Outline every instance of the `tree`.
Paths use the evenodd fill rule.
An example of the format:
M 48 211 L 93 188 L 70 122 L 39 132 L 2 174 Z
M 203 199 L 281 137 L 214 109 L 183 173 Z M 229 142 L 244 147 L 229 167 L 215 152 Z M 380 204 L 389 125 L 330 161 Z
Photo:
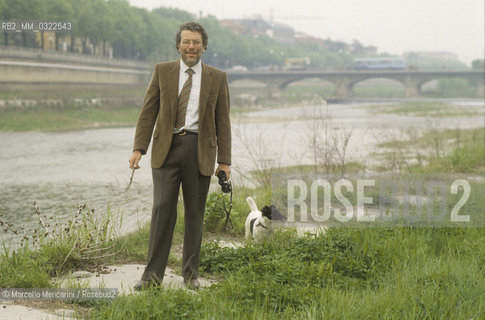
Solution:
M 485 60 L 483 59 L 475 59 L 477 60 L 473 60 L 471 64 L 472 65 L 472 69 L 478 69 L 482 70 L 485 69 Z
M 11 18 L 11 11 L 6 2 L 6 0 L 0 0 L 0 18 L 4 21 L 9 21 Z M 4 32 L 4 45 L 7 46 L 9 45 L 9 39 L 8 35 L 10 35 L 6 32 Z
M 73 8 L 70 2 L 66 2 L 65 0 L 45 0 L 43 4 L 46 8 L 46 15 L 43 19 L 50 20 L 60 22 L 70 22 L 72 18 L 73 14 Z M 58 51 L 59 49 L 59 38 L 65 37 L 67 33 L 66 31 L 54 32 L 55 37 L 54 42 L 55 40 L 55 50 Z M 43 40 L 43 32 L 42 30 L 42 42 Z M 44 47 L 43 42 L 41 47 Z
M 42 4 L 42 0 L 5 0 L 5 5 L 7 9 L 6 15 L 8 19 L 20 21 L 36 21 L 41 20 L 45 13 L 45 8 Z M 28 35 L 27 31 L 21 32 L 23 46 L 26 47 L 28 46 Z M 30 38 L 34 38 L 31 33 Z
M 0 15 L 3 20 L 58 21 L 71 21 L 72 25 L 70 51 L 74 51 L 75 39 L 81 39 L 83 54 L 96 54 L 102 49 L 102 56 L 107 56 L 107 43 L 112 44 L 115 57 L 143 60 L 166 60 L 178 58 L 175 48 L 174 36 L 181 23 L 198 19 L 192 13 L 178 9 L 161 7 L 150 11 L 130 6 L 128 0 L 0 0 Z M 204 56 L 204 61 L 217 67 L 226 68 L 236 65 L 243 65 L 251 68 L 277 66 L 282 67 L 286 58 L 297 57 L 310 57 L 312 68 L 340 68 L 350 64 L 349 45 L 343 42 L 332 41 L 284 43 L 264 35 L 242 34 L 235 33 L 222 26 L 214 16 L 199 18 L 209 35 L 208 49 Z M 30 41 L 35 44 L 34 33 L 22 33 L 22 44 L 27 47 Z M 59 40 L 68 34 L 58 31 L 55 35 L 55 48 L 59 51 Z M 358 40 L 354 40 L 353 45 L 355 51 L 365 51 L 366 49 Z M 10 45 L 10 39 L 15 39 L 13 34 L 4 33 L 4 45 Z
M 80 37 L 82 44 L 82 54 L 92 53 L 87 48 L 89 37 L 96 34 L 97 30 L 96 21 L 99 21 L 100 17 L 97 14 L 95 10 L 95 2 L 100 0 L 79 0 L 74 2 L 73 7 L 75 13 L 73 21 L 74 25 L 74 29 L 72 33 L 74 37 Z M 72 37 L 71 46 L 74 47 L 74 42 Z M 70 50 L 73 51 L 73 48 Z
M 110 11 L 112 13 L 114 21 L 114 32 L 112 41 L 114 49 L 114 54 L 116 57 L 127 58 L 134 57 L 133 52 L 134 54 L 135 43 L 139 35 L 137 31 L 141 22 L 134 11 L 126 1 L 116 0 L 108 2 L 111 4 Z

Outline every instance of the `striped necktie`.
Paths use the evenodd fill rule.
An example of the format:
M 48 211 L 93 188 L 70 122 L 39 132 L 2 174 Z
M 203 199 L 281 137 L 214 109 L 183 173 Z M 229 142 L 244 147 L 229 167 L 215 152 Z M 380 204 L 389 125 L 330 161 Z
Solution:
M 185 71 L 190 75 L 184 84 L 182 90 L 178 98 L 177 107 L 177 115 L 175 125 L 175 127 L 177 130 L 183 127 L 185 124 L 186 113 L 192 84 L 192 76 L 194 71 L 190 68 Z

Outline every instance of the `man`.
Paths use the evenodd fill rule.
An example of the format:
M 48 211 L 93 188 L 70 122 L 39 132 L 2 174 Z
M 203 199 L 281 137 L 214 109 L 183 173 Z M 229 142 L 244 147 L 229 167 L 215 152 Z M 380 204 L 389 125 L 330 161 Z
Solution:
M 151 160 L 154 198 L 151 223 L 147 266 L 140 280 L 134 288 L 138 290 L 161 283 L 167 263 L 177 214 L 177 201 L 181 184 L 184 202 L 185 222 L 182 268 L 184 282 L 188 288 L 195 289 L 199 288 L 198 273 L 204 211 L 211 176 L 214 172 L 216 157 L 219 164 L 216 173 L 223 169 L 229 179 L 231 159 L 231 134 L 229 114 L 229 95 L 227 77 L 225 73 L 201 62 L 201 57 L 207 48 L 208 36 L 203 27 L 194 21 L 181 25 L 176 37 L 176 47 L 180 55 L 180 60 L 171 62 L 160 63 L 155 66 L 152 78 L 147 90 L 136 129 L 133 153 L 129 160 L 130 168 L 139 169 L 139 161 L 148 148 L 153 133 L 152 156 Z

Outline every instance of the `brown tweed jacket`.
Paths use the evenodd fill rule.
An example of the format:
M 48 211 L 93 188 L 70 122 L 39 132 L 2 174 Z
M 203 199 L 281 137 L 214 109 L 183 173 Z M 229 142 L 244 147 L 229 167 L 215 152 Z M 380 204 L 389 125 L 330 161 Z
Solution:
M 161 168 L 169 152 L 172 140 L 176 114 L 180 64 L 179 60 L 157 64 L 154 69 L 153 75 L 145 96 L 143 106 L 137 123 L 133 150 L 140 150 L 144 155 L 148 148 L 153 132 L 153 138 L 151 164 L 152 168 Z M 199 105 L 198 152 L 198 160 L 199 170 L 202 175 L 209 176 L 214 173 L 215 159 L 219 163 L 231 164 L 231 130 L 229 113 L 230 109 L 229 94 L 227 76 L 224 72 L 202 63 L 201 88 Z

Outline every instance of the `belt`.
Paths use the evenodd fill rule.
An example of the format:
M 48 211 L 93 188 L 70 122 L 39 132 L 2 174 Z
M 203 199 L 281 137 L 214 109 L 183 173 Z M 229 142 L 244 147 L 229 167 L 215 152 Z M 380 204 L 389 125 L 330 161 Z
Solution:
M 198 135 L 198 133 L 196 132 L 188 131 L 184 129 L 185 130 L 183 130 L 179 132 L 174 134 L 175 135 L 181 136 L 190 135 Z

